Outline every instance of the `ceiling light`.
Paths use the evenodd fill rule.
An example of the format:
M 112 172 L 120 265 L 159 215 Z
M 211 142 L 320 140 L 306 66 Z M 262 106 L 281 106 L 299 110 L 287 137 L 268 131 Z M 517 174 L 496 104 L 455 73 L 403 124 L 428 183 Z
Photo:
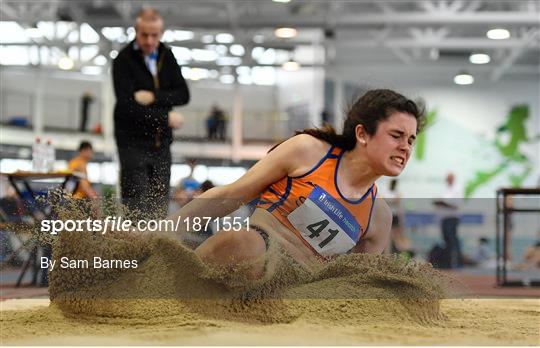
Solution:
M 74 63 L 73 60 L 68 57 L 61 57 L 58 63 L 58 67 L 63 70 L 69 70 L 73 68 L 74 67 Z
M 80 41 L 83 43 L 98 43 L 100 39 L 99 35 L 90 25 L 86 23 L 82 23 L 79 28 L 80 37 Z
M 242 56 L 245 54 L 245 50 L 243 46 L 238 44 L 233 44 L 235 45 L 231 45 L 229 49 L 230 53 L 236 56 Z
M 75 31 L 79 32 L 78 28 L 78 24 L 68 21 L 67 22 L 63 21 L 58 21 L 60 22 L 53 22 L 53 38 L 59 40 L 65 39 L 71 31 Z M 38 22 L 38 28 L 44 32 L 43 25 L 41 27 Z
M 79 32 L 75 30 L 74 30 L 70 32 L 69 33 L 66 38 L 66 41 L 69 43 L 74 43 L 72 44 L 79 42 Z
M 49 48 L 45 46 L 40 46 L 39 49 L 40 63 L 46 65 L 44 64 L 49 64 L 51 57 L 50 49 Z
M 223 66 L 237 66 L 241 64 L 242 62 L 241 58 L 237 57 L 218 57 L 216 61 L 216 65 Z
M 288 27 L 283 27 L 275 29 L 274 33 L 276 37 L 281 38 L 292 38 L 297 36 L 297 29 Z
M 290 72 L 294 71 L 298 71 L 300 68 L 300 64 L 292 59 L 288 61 L 284 63 L 283 62 L 282 68 L 286 71 L 290 71 Z
M 234 42 L 234 36 L 228 33 L 220 33 L 215 36 L 215 38 L 218 43 L 230 43 Z
M 251 72 L 251 68 L 247 66 L 240 66 L 236 68 L 236 73 L 239 75 L 249 75 Z
M 215 51 L 198 49 L 192 49 L 191 52 L 192 59 L 199 61 L 214 61 L 218 58 L 218 54 Z
M 100 55 L 95 58 L 94 59 L 94 64 L 99 65 L 97 66 L 102 66 L 107 64 L 107 58 L 105 56 L 101 55 Z
M 259 85 L 265 85 L 269 86 L 271 85 L 275 85 L 276 81 L 276 72 L 274 67 L 266 67 L 256 66 L 251 69 L 251 75 L 253 83 Z
M 490 56 L 486 54 L 477 53 L 475 54 L 471 54 L 469 58 L 469 61 L 474 64 L 486 64 L 490 62 Z
M 126 31 L 127 35 L 127 39 L 128 41 L 132 41 L 135 37 L 136 35 L 136 31 L 134 27 L 128 27 Z
M 17 46 L 10 45 L 8 46 L 0 46 L 0 65 L 26 65 L 30 64 L 28 52 L 28 48 L 23 46 Z
M 71 46 L 68 50 L 68 57 L 74 61 L 79 59 L 79 48 L 75 46 Z
M 98 55 L 100 47 L 96 45 L 92 45 L 90 46 L 85 46 L 80 49 L 79 54 L 79 59 L 84 62 L 87 62 L 94 58 L 94 57 Z
M 32 65 L 37 65 L 40 63 L 39 58 L 39 48 L 36 44 L 36 46 L 32 46 L 28 48 L 28 56 L 29 60 Z
M 44 37 L 45 37 L 50 40 L 57 38 L 57 30 L 60 24 L 59 25 L 60 22 L 45 21 L 41 21 L 37 23 L 37 26 L 40 30 Z M 62 37 L 63 38 L 58 38 L 60 39 L 64 38 Z
M 259 59 L 263 56 L 265 52 L 265 48 L 258 46 L 252 49 L 251 55 L 254 60 L 258 60 Z
M 20 25 L 15 22 L 11 21 L 6 21 L 2 18 L 0 22 L 0 42 L 3 46 L 7 43 L 15 43 L 30 42 L 28 35 L 24 29 Z
M 206 79 L 210 77 L 210 70 L 202 68 L 188 68 L 185 75 L 184 76 L 191 80 L 195 81 L 203 79 Z M 184 75 L 184 71 L 182 71 L 183 73 Z
M 195 34 L 191 31 L 179 30 L 166 30 L 164 33 L 162 40 L 165 42 L 185 41 L 193 39 L 194 35 Z
M 201 42 L 207 44 L 212 43 L 214 40 L 214 36 L 212 35 L 206 34 L 208 35 L 203 35 L 201 38 Z
M 226 55 L 228 51 L 228 47 L 224 45 L 214 45 L 214 49 L 216 53 L 217 53 L 221 56 L 222 56 Z
M 111 50 L 109 54 L 110 58 L 115 59 L 118 55 L 118 51 L 116 50 Z
M 124 43 L 128 41 L 128 36 L 124 35 L 123 35 L 119 37 L 118 36 L 117 42 L 122 43 Z
M 288 3 L 292 0 L 272 0 L 273 2 L 280 3 Z
M 264 35 L 260 34 L 257 34 L 253 36 L 253 42 L 258 43 L 262 43 L 264 40 Z
M 171 49 L 177 61 L 182 61 L 184 62 L 189 61 L 192 59 L 191 50 L 185 47 L 173 46 L 171 46 Z
M 469 85 L 473 83 L 474 81 L 474 77 L 466 72 L 462 72 L 460 73 L 454 77 L 454 82 L 459 85 Z
M 100 75 L 102 72 L 102 68 L 98 66 L 86 66 L 81 68 L 81 72 L 86 75 Z
M 272 48 L 264 49 L 263 47 L 262 51 L 262 55 L 261 53 L 257 58 L 253 58 L 257 60 L 258 64 L 265 65 L 271 65 L 276 64 L 276 50 Z M 252 55 L 255 56 L 255 54 Z
M 489 39 L 498 40 L 507 39 L 510 37 L 510 33 L 508 30 L 500 28 L 496 28 L 498 29 L 492 29 L 487 32 L 487 34 L 486 34 Z
M 41 38 L 42 36 L 41 31 L 37 28 L 29 28 L 25 30 L 26 34 L 31 38 Z
M 125 31 L 123 27 L 104 27 L 101 29 L 101 33 L 110 41 L 117 41 L 120 37 L 125 35 Z

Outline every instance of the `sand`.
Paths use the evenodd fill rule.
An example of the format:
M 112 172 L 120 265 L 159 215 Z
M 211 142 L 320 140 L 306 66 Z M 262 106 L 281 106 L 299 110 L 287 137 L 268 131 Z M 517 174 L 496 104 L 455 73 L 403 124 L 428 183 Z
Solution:
M 441 310 L 447 318 L 436 324 L 428 325 L 387 315 L 369 320 L 347 320 L 335 321 L 329 317 L 304 315 L 289 323 L 263 324 L 204 318 L 196 316 L 189 319 L 183 314 L 145 320 L 108 318 L 74 319 L 68 318 L 55 306 L 30 310 L 3 310 L 2 315 L 2 345 L 46 345 L 50 344 L 61 345 L 101 344 L 106 345 L 262 345 L 536 345 L 540 344 L 539 329 L 540 319 L 539 300 L 493 299 L 447 299 L 441 301 Z M 343 304 L 340 300 L 326 301 L 323 308 L 339 311 Z M 363 306 L 360 299 L 357 303 L 349 302 L 349 306 Z M 313 301 L 312 306 L 317 307 L 317 303 Z
M 297 263 L 272 240 L 266 261 L 265 277 L 257 281 L 245 279 L 242 266 L 231 269 L 215 269 L 203 264 L 192 251 L 170 236 L 157 234 L 109 234 L 99 237 L 88 233 L 61 233 L 55 241 L 53 249 L 55 258 L 62 256 L 73 258 L 136 259 L 139 265 L 137 269 L 57 269 L 50 274 L 51 304 L 45 308 L 8 310 L 12 305 L 2 308 L 0 341 L 4 344 L 64 344 L 68 345 L 97 344 L 127 345 L 142 344 L 193 345 L 357 345 L 370 344 L 461 345 L 540 344 L 540 300 L 476 299 L 459 299 L 459 284 L 448 279 L 426 264 L 412 262 L 395 257 L 353 254 L 339 257 L 314 270 L 308 270 Z

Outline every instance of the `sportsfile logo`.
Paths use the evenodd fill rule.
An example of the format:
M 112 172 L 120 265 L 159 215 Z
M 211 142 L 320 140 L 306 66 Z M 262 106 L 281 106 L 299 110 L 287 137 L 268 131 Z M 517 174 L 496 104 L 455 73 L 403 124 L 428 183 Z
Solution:
M 108 216 L 104 219 L 62 220 L 42 220 L 40 228 L 41 232 L 56 235 L 61 232 L 87 232 L 103 234 L 110 232 L 175 232 L 179 231 L 196 232 L 207 231 L 210 227 L 216 230 L 233 231 L 237 231 L 244 228 L 249 230 L 249 218 L 235 217 L 228 216 L 223 218 L 205 217 L 184 217 L 178 216 L 175 220 L 169 219 L 156 220 L 156 219 L 132 221 L 123 217 L 112 216 Z
M 120 217 L 107 216 L 104 220 L 97 219 L 95 220 L 90 218 L 83 220 L 48 220 L 46 219 L 41 221 L 41 232 L 48 233 L 51 235 L 56 235 L 60 232 L 91 232 L 104 234 L 108 232 L 120 231 L 125 232 L 135 231 L 136 228 L 131 220 Z M 145 220 L 140 220 L 137 225 L 141 225 L 140 222 Z

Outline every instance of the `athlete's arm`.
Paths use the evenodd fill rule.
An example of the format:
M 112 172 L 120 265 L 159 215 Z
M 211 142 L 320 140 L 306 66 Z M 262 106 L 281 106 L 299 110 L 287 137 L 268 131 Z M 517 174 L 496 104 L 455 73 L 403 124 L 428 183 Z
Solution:
M 184 207 L 171 218 L 173 219 L 179 215 L 183 217 L 188 216 L 221 217 L 233 212 L 241 205 L 247 203 L 260 195 L 268 186 L 284 177 L 297 175 L 303 171 L 307 172 L 321 157 L 321 149 L 328 146 L 323 142 L 309 135 L 301 134 L 291 138 L 281 144 L 259 161 L 240 178 L 236 181 L 230 184 L 210 189 Z
M 367 253 L 380 254 L 385 250 L 390 240 L 391 232 L 392 213 L 387 203 L 382 199 L 376 199 L 371 224 L 365 237 L 360 240 L 358 244 L 354 247 L 353 251 L 360 253 Z
M 97 199 L 98 197 L 96 192 L 93 188 L 90 182 L 86 179 L 82 179 L 79 181 L 79 185 L 81 189 L 85 194 L 88 198 L 93 199 Z

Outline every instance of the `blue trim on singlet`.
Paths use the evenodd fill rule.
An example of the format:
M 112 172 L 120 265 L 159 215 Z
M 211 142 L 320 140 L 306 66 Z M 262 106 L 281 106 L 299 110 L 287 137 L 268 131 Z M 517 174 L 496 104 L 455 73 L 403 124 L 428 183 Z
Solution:
M 299 176 L 292 177 L 287 175 L 287 184 L 285 192 L 281 197 L 279 193 L 270 187 L 267 189 L 272 193 L 280 197 L 280 200 L 271 205 L 266 211 L 272 212 L 278 207 L 282 205 L 288 197 L 292 188 L 292 180 L 304 177 L 312 173 L 322 165 L 326 159 L 331 158 L 337 158 L 337 156 L 332 153 L 335 147 L 335 146 L 331 145 L 325 156 L 323 156 L 317 164 L 306 173 Z
M 270 193 L 274 194 L 278 197 L 281 197 L 281 195 L 275 190 L 270 186 L 269 188 L 268 186 L 268 191 L 270 191 Z
M 331 154 L 334 148 L 333 144 L 323 158 L 312 168 L 306 173 L 299 176 L 289 177 L 295 179 L 302 178 L 312 173 L 313 172 L 322 165 L 322 164 L 327 158 L 331 158 L 332 154 Z
M 363 234 L 358 238 L 360 239 L 365 235 L 366 235 L 369 229 L 372 215 L 373 210 L 375 203 L 375 201 L 377 193 L 378 192 L 372 191 L 372 204 L 369 215 L 368 222 L 367 226 Z
M 341 192 L 338 185 L 337 180 L 337 175 L 340 162 L 345 151 L 343 149 L 339 155 L 334 174 L 334 185 L 336 189 L 336 190 L 341 197 L 343 199 L 347 202 L 353 204 L 358 204 L 362 202 L 373 190 L 374 184 L 372 184 L 372 185 L 360 199 L 355 201 L 347 199 Z
M 291 190 L 292 186 L 292 179 L 291 177 L 287 177 L 287 184 L 285 192 L 278 202 L 276 202 L 270 206 L 267 210 L 267 211 L 272 212 L 278 207 L 284 203 L 288 196 Z

